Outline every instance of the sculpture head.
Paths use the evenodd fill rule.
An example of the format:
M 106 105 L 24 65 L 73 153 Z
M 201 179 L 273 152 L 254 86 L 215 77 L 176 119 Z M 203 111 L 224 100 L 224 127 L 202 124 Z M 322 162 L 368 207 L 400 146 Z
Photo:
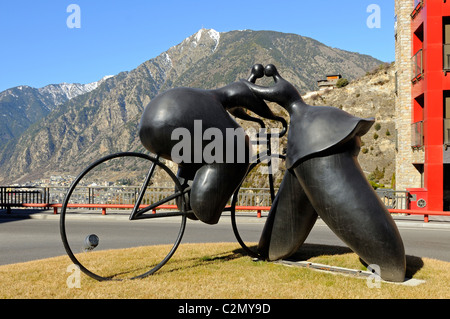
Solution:
M 277 79 L 281 78 L 281 77 L 278 72 L 276 68 L 273 64 L 268 64 L 264 69 L 265 76 L 269 76 L 267 77 L 273 76 L 274 78 L 274 80 L 279 80 Z
M 255 83 L 256 81 L 256 79 L 264 77 L 265 73 L 265 70 L 263 65 L 261 64 L 256 64 L 252 67 L 251 72 L 251 74 L 248 79 L 249 82 Z
M 273 64 L 268 64 L 264 69 L 264 74 L 268 77 L 272 77 L 275 83 L 271 86 L 266 87 L 250 84 L 248 84 L 249 86 L 256 95 L 265 99 L 266 100 L 277 103 L 283 107 L 288 108 L 292 103 L 297 102 L 303 102 L 300 94 L 296 88 L 289 82 L 282 78 L 277 69 Z M 260 66 L 258 66 L 258 73 L 259 71 Z

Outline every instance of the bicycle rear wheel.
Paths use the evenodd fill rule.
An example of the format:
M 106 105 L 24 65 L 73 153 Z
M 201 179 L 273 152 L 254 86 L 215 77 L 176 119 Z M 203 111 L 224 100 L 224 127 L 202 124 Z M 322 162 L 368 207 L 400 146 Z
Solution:
M 282 166 L 277 161 L 284 161 L 285 155 L 274 154 L 269 156 L 264 156 L 250 166 L 247 174 L 240 186 L 233 195 L 231 203 L 230 212 L 231 220 L 233 231 L 237 240 L 241 246 L 251 257 L 263 259 L 258 252 L 256 247 L 253 243 L 258 240 L 263 230 L 266 218 L 258 218 L 252 217 L 246 219 L 247 223 L 251 222 L 253 227 L 246 228 L 244 221 L 246 217 L 244 213 L 237 213 L 239 206 L 271 206 L 275 196 L 283 175 L 283 171 L 277 169 Z M 260 187 L 265 187 L 266 191 L 258 193 L 251 189 L 247 190 L 250 193 L 245 193 L 243 188 L 254 185 L 257 181 Z M 260 184 L 262 179 L 266 182 L 262 185 Z M 257 226 L 255 231 L 255 224 Z
M 65 250 L 72 261 L 76 265 L 87 275 L 97 280 L 117 280 L 143 278 L 156 272 L 173 256 L 181 241 L 186 225 L 186 203 L 182 188 L 175 174 L 158 159 L 141 153 L 124 152 L 106 156 L 92 164 L 79 174 L 70 187 L 63 201 L 60 219 L 60 231 Z M 130 220 L 131 213 L 139 200 L 139 210 L 134 215 L 136 220 Z

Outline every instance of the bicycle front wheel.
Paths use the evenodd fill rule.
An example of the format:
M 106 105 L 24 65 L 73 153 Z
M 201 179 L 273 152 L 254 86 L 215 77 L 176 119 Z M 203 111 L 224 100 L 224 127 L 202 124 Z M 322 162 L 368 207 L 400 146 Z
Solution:
M 87 275 L 97 280 L 117 280 L 141 278 L 151 275 L 168 262 L 180 244 L 186 224 L 186 204 L 182 188 L 175 174 L 163 163 L 156 158 L 140 153 L 125 152 L 110 155 L 96 161 L 79 174 L 70 187 L 63 201 L 60 219 L 60 231 L 65 250 L 72 261 L 76 265 Z M 136 220 L 130 220 L 130 216 L 139 198 L 139 210 L 149 210 L 144 214 L 140 214 Z

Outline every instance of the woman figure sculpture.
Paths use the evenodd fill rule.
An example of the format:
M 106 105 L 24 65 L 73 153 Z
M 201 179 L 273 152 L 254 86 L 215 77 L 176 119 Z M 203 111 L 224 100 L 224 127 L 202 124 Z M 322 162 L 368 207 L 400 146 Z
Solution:
M 259 253 L 269 261 L 289 257 L 303 244 L 318 216 L 328 225 L 333 232 L 369 265 L 377 265 L 382 279 L 390 281 L 404 281 L 406 264 L 403 243 L 395 223 L 386 208 L 364 176 L 357 159 L 360 148 L 360 137 L 366 133 L 373 124 L 374 120 L 355 117 L 339 109 L 332 107 L 307 105 L 293 85 L 281 77 L 274 65 L 266 65 L 264 75 L 273 77 L 274 85 L 269 87 L 260 86 L 248 81 L 243 80 L 256 96 L 262 99 L 275 102 L 287 110 L 290 116 L 286 163 L 287 169 L 265 225 L 258 247 Z

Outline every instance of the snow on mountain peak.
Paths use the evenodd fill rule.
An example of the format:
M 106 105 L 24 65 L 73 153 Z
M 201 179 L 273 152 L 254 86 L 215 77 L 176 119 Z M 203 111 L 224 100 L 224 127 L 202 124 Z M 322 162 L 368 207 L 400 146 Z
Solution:
M 219 44 L 220 38 L 220 32 L 217 31 L 213 29 L 209 29 L 201 28 L 200 30 L 193 35 L 185 39 L 183 42 L 185 41 L 190 42 L 195 49 L 202 38 L 204 34 L 206 34 L 214 41 L 215 45 L 213 49 L 212 48 L 212 52 L 215 52 Z
M 61 104 L 79 95 L 87 93 L 96 89 L 101 83 L 110 78 L 114 75 L 106 75 L 101 80 L 85 84 L 75 83 L 69 83 L 51 84 L 38 89 L 39 93 L 50 96 L 53 99 L 56 106 Z
M 220 33 L 217 31 L 213 29 L 210 29 L 208 32 L 209 36 L 215 41 L 215 46 L 213 50 L 214 53 L 219 44 L 220 38 Z

